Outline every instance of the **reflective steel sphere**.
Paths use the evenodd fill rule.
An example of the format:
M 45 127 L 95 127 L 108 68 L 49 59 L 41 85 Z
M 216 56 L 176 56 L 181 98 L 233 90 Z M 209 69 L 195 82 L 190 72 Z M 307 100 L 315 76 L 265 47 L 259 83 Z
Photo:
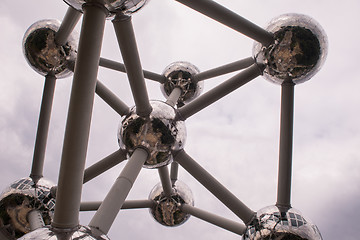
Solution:
M 55 41 L 55 35 L 59 28 L 60 24 L 59 20 L 41 20 L 30 26 L 26 32 L 23 39 L 23 52 L 28 63 L 34 70 L 44 76 L 52 72 L 57 78 L 62 78 L 67 77 L 73 73 L 68 67 L 69 62 L 75 61 L 77 49 L 77 40 L 75 40 L 74 34 L 70 35 L 66 44 L 62 46 L 58 45 Z
M 20 238 L 18 239 L 21 240 L 35 240 L 33 239 L 40 240 L 85 240 L 110 240 L 107 236 L 103 234 L 99 235 L 93 232 L 92 231 L 89 227 L 85 226 L 81 226 L 79 229 L 75 230 L 63 230 L 53 228 L 49 226 L 45 226 L 47 227 L 39 228 L 27 234 Z
M 304 82 L 308 80 L 318 72 L 325 60 L 328 46 L 326 34 L 320 25 L 314 20 L 307 16 L 299 14 L 286 14 L 278 17 L 272 20 L 266 29 L 274 34 L 274 43 L 266 47 L 260 43 L 256 42 L 253 49 L 253 55 L 257 62 L 265 67 L 264 71 L 264 75 L 267 80 L 280 84 L 287 79 L 291 80 L 296 84 Z
M 102 0 L 101 2 L 103 3 L 105 7 L 109 12 L 108 17 L 110 17 L 114 16 L 117 12 L 121 12 L 121 13 L 126 15 L 130 15 L 136 12 L 144 6 L 149 0 Z M 88 0 L 64 0 L 66 3 L 75 9 L 81 12 L 82 12 L 82 5 L 86 3 L 87 2 L 92 2 Z
M 184 147 L 186 136 L 186 129 L 183 121 L 174 120 L 176 112 L 174 108 L 164 102 L 158 101 L 151 101 L 150 103 L 153 109 L 149 117 L 145 118 L 141 117 L 136 114 L 136 107 L 132 108 L 129 114 L 124 117 L 119 128 L 118 135 L 119 147 L 128 151 L 130 156 L 137 147 L 142 147 L 148 150 L 150 155 L 145 163 L 144 167 L 149 168 L 157 168 L 169 164 L 172 160 L 172 156 L 171 151 L 181 149 Z
M 243 240 L 266 240 L 270 239 L 275 240 L 283 240 L 287 239 L 296 240 L 322 240 L 321 235 L 316 225 L 315 225 L 309 220 L 304 218 L 298 210 L 291 208 L 287 211 L 281 211 L 275 206 L 270 206 L 262 209 L 257 212 L 256 217 L 252 222 L 252 223 L 247 226 L 247 230 L 243 236 Z
M 174 88 L 178 87 L 183 91 L 178 101 L 180 105 L 191 101 L 200 95 L 203 89 L 203 85 L 204 85 L 203 81 L 195 82 L 193 76 L 200 72 L 198 68 L 190 63 L 182 61 L 178 61 L 180 62 L 175 62 L 166 67 L 166 68 L 162 74 L 166 77 L 166 81 L 161 85 L 161 90 L 164 96 L 167 97 L 170 95 Z
M 152 190 L 148 198 L 152 200 L 156 203 L 153 208 L 150 209 L 150 212 L 156 221 L 163 225 L 168 226 L 178 226 L 182 224 L 188 220 L 191 214 L 183 213 L 180 208 L 182 204 L 188 204 L 192 206 L 194 205 L 194 202 L 192 193 L 188 186 L 183 183 L 177 180 L 173 188 L 173 192 L 170 197 L 165 196 L 163 189 L 160 183 L 155 186 Z
M 30 226 L 26 215 L 31 211 L 35 209 L 40 211 L 45 224 L 50 224 L 54 212 L 55 200 L 50 193 L 51 187 L 55 185 L 48 180 L 41 178 L 35 186 L 31 178 L 23 178 L 10 185 L 0 196 L 0 227 L 7 231 L 9 235 L 18 238 L 30 231 Z

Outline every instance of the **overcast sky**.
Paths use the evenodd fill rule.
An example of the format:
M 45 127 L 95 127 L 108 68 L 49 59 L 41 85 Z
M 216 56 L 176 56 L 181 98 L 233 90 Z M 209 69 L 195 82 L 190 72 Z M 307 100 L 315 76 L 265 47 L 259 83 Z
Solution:
M 295 87 L 295 108 L 292 205 L 317 224 L 325 240 L 345 239 L 350 240 L 358 239 L 358 220 L 360 213 L 360 165 L 359 94 L 360 84 L 358 71 L 360 7 L 360 2 L 356 0 L 334 1 L 255 0 L 249 1 L 219 0 L 218 2 L 262 27 L 273 18 L 284 13 L 303 13 L 316 19 L 326 31 L 329 41 L 329 51 L 327 59 L 321 71 L 309 81 Z M 205 168 L 249 207 L 255 211 L 269 205 L 275 204 L 276 197 L 280 103 L 280 87 L 259 77 L 192 117 L 186 120 L 187 133 L 186 152 Z M 4 188 L 17 179 L 28 176 L 30 171 L 44 79 L 29 67 L 22 54 L 22 38 L 27 28 L 36 21 L 50 18 L 62 20 L 68 6 L 63 1 L 27 0 L 14 1 L 4 0 L 0 6 L 0 70 L 1 74 L 0 87 L 0 159 L 2 166 L 0 173 L 0 190 Z M 143 68 L 160 74 L 169 63 L 182 60 L 191 62 L 202 71 L 251 56 L 254 41 L 172 0 L 152 0 L 132 18 Z M 169 239 L 237 239 L 237 235 L 192 217 L 183 225 L 173 228 L 164 227 L 153 220 L 146 209 L 121 211 L 109 233 L 110 239 Z M 117 133 L 120 117 L 97 96 L 95 100 L 87 159 L 87 167 L 118 149 Z M 46 178 L 57 182 L 72 77 L 57 81 L 44 172 Z M 239 219 L 187 173 L 180 168 L 179 176 L 194 192 L 195 206 L 234 220 Z M 102 200 L 123 167 L 123 163 L 83 186 L 83 200 Z M 106 69 L 100 69 L 98 78 L 130 106 L 134 104 L 125 74 Z M 146 199 L 152 188 L 160 181 L 156 170 L 143 169 L 129 195 L 129 199 Z M 101 57 L 122 62 L 111 22 L 107 21 Z M 146 81 L 150 99 L 164 100 L 158 83 Z M 232 74 L 205 81 L 205 92 L 233 75 Z M 92 213 L 81 214 L 81 224 L 86 225 L 91 218 Z

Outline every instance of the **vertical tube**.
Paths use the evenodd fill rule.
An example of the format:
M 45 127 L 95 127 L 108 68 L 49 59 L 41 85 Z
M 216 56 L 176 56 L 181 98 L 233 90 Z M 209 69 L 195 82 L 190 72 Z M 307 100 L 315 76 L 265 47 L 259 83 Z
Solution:
M 170 175 L 171 180 L 172 184 L 173 185 L 174 185 L 178 178 L 178 166 L 180 165 L 176 162 L 172 162 L 171 166 Z
M 43 170 L 45 154 L 48 134 L 50 120 L 55 88 L 56 82 L 56 78 L 53 74 L 48 74 L 45 79 L 43 95 L 39 117 L 38 124 L 37 132 L 34 150 L 32 166 L 30 177 L 31 177 L 36 185 L 39 179 L 43 176 Z
M 136 107 L 136 111 L 139 116 L 143 117 L 147 117 L 151 113 L 152 109 L 149 100 L 142 68 L 138 51 L 134 32 L 132 24 L 131 17 L 126 16 L 122 15 L 117 15 L 113 21 L 115 31 L 118 41 L 121 52 L 123 58 L 131 89 L 133 94 Z
M 278 180 L 277 207 L 290 208 L 291 206 L 290 200 L 291 196 L 291 186 L 292 164 L 292 156 L 293 134 L 293 126 L 294 104 L 294 83 L 291 81 L 284 81 L 281 87 L 282 88 L 281 103 L 280 135 L 279 159 Z
M 53 227 L 64 229 L 73 228 L 78 226 L 78 222 L 83 179 L 92 112 L 96 84 L 97 80 L 98 66 L 100 55 L 106 17 L 106 10 L 103 5 L 95 3 L 83 4 L 84 14 L 80 37 L 79 47 L 76 62 L 70 100 L 62 154 L 58 183 L 57 196 L 54 217 L 52 224 Z
M 119 176 L 112 187 L 97 211 L 90 222 L 89 226 L 99 230 L 104 233 L 107 234 L 110 229 L 112 224 L 115 219 L 135 181 L 140 171 L 148 156 L 148 152 L 141 148 L 136 148 L 131 157 Z
M 226 206 L 236 215 L 241 219 L 247 224 L 251 221 L 255 213 L 250 209 L 243 203 L 233 194 L 227 189 L 210 174 L 195 161 L 191 157 L 186 154 L 184 150 L 179 150 L 176 154 L 174 161 L 176 161 L 206 188 Z
M 81 16 L 81 13 L 69 6 L 64 18 L 56 34 L 55 38 L 55 42 L 59 45 L 65 45 L 69 36 L 75 27 L 79 20 Z
M 164 167 L 158 168 L 158 170 L 162 186 L 165 196 L 170 197 L 172 193 L 172 186 L 169 173 L 167 166 L 162 166 Z

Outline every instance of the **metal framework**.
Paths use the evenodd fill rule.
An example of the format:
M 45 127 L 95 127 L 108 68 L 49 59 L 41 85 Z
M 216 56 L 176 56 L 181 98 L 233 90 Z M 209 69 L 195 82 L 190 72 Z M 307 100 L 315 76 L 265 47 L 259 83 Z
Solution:
M 100 57 L 105 22 L 110 10 L 99 1 L 86 1 L 82 6 L 82 14 L 70 6 L 56 34 L 55 41 L 58 45 L 64 45 L 80 18 L 83 17 L 76 58 L 70 67 L 74 73 L 59 174 L 57 186 L 51 190 L 56 192 L 56 203 L 51 228 L 63 230 L 76 229 L 79 225 L 79 211 L 96 211 L 88 226 L 92 229 L 107 235 L 116 217 L 121 209 L 145 208 L 153 208 L 156 203 L 153 199 L 126 201 L 128 194 L 141 170 L 151 154 L 147 146 L 139 145 L 129 154 L 128 149 L 121 148 L 110 154 L 85 170 L 86 157 L 93 104 L 96 94 L 123 118 L 131 114 L 131 109 L 98 79 L 98 68 L 102 67 L 126 73 L 129 81 L 136 108 L 136 114 L 143 119 L 149 119 L 154 109 L 149 99 L 144 79 L 149 79 L 163 84 L 168 80 L 165 75 L 143 70 L 142 68 L 132 24 L 132 17 L 121 12 L 115 13 L 112 21 L 124 63 L 120 63 Z M 181 211 L 237 234 L 246 236 L 246 231 L 253 225 L 257 215 L 239 199 L 202 167 L 182 147 L 171 151 L 172 163 L 157 167 L 164 196 L 171 197 L 173 193 L 175 184 L 178 180 L 178 168 L 181 167 L 189 173 L 242 221 L 233 221 L 206 211 L 187 203 L 178 204 Z M 175 109 L 174 121 L 184 121 L 223 97 L 264 73 L 266 66 L 252 57 L 244 59 L 193 75 L 192 79 L 195 83 L 236 71 L 241 71 L 222 83 L 191 101 L 181 105 L 177 105 L 181 95 L 185 91 L 180 87 L 175 87 L 165 102 Z M 291 187 L 294 91 L 295 81 L 289 78 L 282 81 L 279 163 L 277 200 L 276 205 L 282 212 L 291 209 Z M 212 0 L 176 0 L 179 2 L 251 38 L 266 47 L 274 43 L 274 34 L 256 25 Z M 56 74 L 50 71 L 46 76 L 40 113 L 32 166 L 30 176 L 35 184 L 42 178 L 47 138 L 56 79 Z M 100 202 L 81 202 L 82 185 L 124 161 L 128 161 L 104 200 Z M 39 212 L 33 210 L 28 217 L 32 231 L 45 225 Z

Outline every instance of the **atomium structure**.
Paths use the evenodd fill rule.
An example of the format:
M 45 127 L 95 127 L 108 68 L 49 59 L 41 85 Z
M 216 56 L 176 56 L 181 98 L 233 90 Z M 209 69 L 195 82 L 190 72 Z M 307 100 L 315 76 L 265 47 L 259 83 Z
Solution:
M 132 16 L 149 2 L 145 0 L 64 0 L 70 6 L 62 22 L 47 19 L 35 23 L 26 31 L 23 41 L 23 49 L 26 60 L 35 71 L 45 77 L 45 82 L 30 177 L 19 179 L 3 192 L 0 198 L 0 229 L 1 239 L 43 240 L 72 239 L 109 239 L 107 235 L 120 209 L 133 208 L 148 208 L 150 213 L 157 222 L 166 226 L 177 226 L 185 223 L 191 215 L 242 236 L 244 240 L 287 239 L 322 240 L 318 227 L 291 206 L 291 189 L 294 89 L 295 85 L 308 81 L 321 67 L 327 55 L 327 38 L 319 24 L 310 17 L 299 14 L 285 14 L 273 19 L 265 30 L 212 0 L 176 0 L 180 3 L 205 15 L 241 33 L 254 40 L 253 56 L 203 72 L 190 62 L 178 61 L 165 67 L 162 75 L 142 69 L 132 25 Z M 186 140 L 185 120 L 260 75 L 281 86 L 281 110 L 279 164 L 277 200 L 274 205 L 263 208 L 256 212 L 250 209 L 194 160 L 184 149 Z M 56 79 L 67 77 L 73 73 L 73 81 L 57 185 L 52 184 L 43 177 L 44 157 Z M 94 95 L 96 94 L 121 116 L 118 132 L 119 149 L 93 165 L 85 169 L 86 157 Z M 183 168 L 207 189 L 238 217 L 240 221 L 233 221 L 195 207 L 193 196 L 189 186 L 177 179 L 179 167 Z M 81 202 L 82 185 L 125 160 L 127 162 L 105 198 L 100 202 Z M 127 74 L 135 104 L 130 108 L 98 79 L 98 66 L 123 72 Z M 139 173 L 144 167 L 149 171 L 157 171 L 161 180 L 151 191 L 147 200 L 127 200 L 128 194 Z M 106 21 L 112 21 L 124 63 L 120 63 L 100 57 L 104 26 Z M 158 81 L 166 101 L 150 101 L 144 79 Z M 236 71 L 239 73 L 203 94 L 203 80 Z M 79 225 L 79 211 L 96 211 L 90 222 L 85 226 Z M 83 20 L 79 38 L 73 31 L 81 16 Z

